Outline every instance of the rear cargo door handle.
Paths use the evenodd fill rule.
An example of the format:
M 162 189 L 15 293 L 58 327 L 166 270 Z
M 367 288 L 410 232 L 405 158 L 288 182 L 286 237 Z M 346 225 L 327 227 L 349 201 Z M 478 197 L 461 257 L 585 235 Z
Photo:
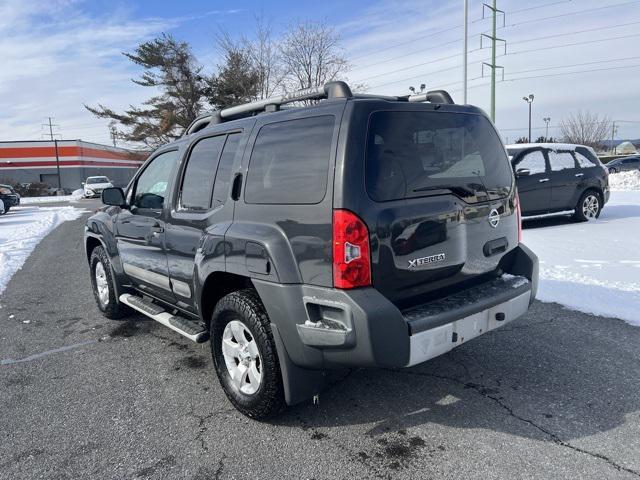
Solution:
M 585 174 L 583 173 L 579 173 L 575 174 L 575 177 L 581 177 Z
M 540 179 L 539 182 L 540 183 L 548 182 L 549 180 L 549 178 L 542 178 L 544 179 Z

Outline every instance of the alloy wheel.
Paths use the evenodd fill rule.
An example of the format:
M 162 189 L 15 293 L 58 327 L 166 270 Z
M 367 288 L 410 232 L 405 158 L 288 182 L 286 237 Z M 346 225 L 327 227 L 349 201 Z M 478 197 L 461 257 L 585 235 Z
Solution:
M 95 278 L 99 301 L 103 307 L 107 305 L 109 300 L 109 286 L 105 271 L 102 262 L 97 262 L 95 269 Z
M 258 346 L 253 336 L 245 324 L 238 320 L 231 320 L 225 327 L 222 337 L 222 351 L 226 367 L 232 382 L 239 391 L 247 395 L 251 395 L 257 392 L 262 382 L 262 364 Z
M 583 202 L 582 206 L 582 210 L 585 218 L 589 219 L 589 220 L 597 218 L 599 211 L 600 206 L 599 205 L 599 200 L 596 194 L 591 194 L 586 196 Z

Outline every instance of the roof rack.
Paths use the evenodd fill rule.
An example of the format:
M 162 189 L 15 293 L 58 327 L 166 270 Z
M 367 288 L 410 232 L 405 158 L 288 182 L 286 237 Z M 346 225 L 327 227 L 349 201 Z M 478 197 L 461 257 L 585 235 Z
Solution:
M 378 99 L 394 101 L 423 102 L 427 101 L 432 103 L 453 104 L 453 100 L 449 94 L 443 90 L 430 91 L 425 93 L 403 96 L 387 96 L 367 94 L 353 94 L 349 86 L 344 81 L 333 81 L 320 86 L 301 90 L 248 103 L 206 113 L 195 119 L 185 131 L 183 135 L 188 135 L 201 130 L 211 124 L 216 124 L 260 112 L 269 112 L 278 111 L 282 105 L 298 101 L 322 99 L 347 98 L 357 98 Z

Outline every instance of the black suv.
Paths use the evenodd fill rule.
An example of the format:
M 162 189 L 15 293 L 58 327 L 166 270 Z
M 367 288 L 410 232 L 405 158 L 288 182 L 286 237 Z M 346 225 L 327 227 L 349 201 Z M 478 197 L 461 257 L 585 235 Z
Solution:
M 576 221 L 586 221 L 598 218 L 610 194 L 608 180 L 609 172 L 600 161 L 592 148 L 583 145 L 534 143 L 506 145 L 515 173 L 523 217 L 551 214 L 572 214 Z
M 14 190 L 12 186 L 8 185 L 0 184 L 0 201 L 3 205 L 0 205 L 0 214 L 8 213 L 11 207 L 18 206 L 20 205 L 20 197 L 18 193 Z
M 214 112 L 196 120 L 181 139 L 155 151 L 124 190 L 109 187 L 101 196 L 107 206 L 87 220 L 85 241 L 94 293 L 100 310 L 109 318 L 121 318 L 131 307 L 198 343 L 209 339 L 217 375 L 230 401 L 245 415 L 259 419 L 318 394 L 325 382 L 327 369 L 366 366 L 407 367 L 426 361 L 524 314 L 533 300 L 537 283 L 537 258 L 519 242 L 520 222 L 514 177 L 503 146 L 492 123 L 479 108 L 454 104 L 447 92 L 439 91 L 407 97 L 381 97 L 353 94 L 344 82 L 333 82 L 325 86 Z M 313 99 L 315 105 L 283 109 L 286 103 Z

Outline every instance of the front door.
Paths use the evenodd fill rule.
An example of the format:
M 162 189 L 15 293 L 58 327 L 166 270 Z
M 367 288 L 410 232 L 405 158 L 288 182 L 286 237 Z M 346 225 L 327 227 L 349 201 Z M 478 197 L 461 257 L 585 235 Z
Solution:
M 532 215 L 549 212 L 551 203 L 551 188 L 550 177 L 548 173 L 546 159 L 542 150 L 533 150 L 524 153 L 521 157 L 514 160 L 514 167 L 516 174 L 520 203 L 523 215 Z M 520 174 L 523 170 L 529 173 L 526 175 Z
M 227 133 L 197 139 L 192 146 L 182 169 L 180 188 L 174 205 L 170 210 L 166 231 L 166 247 L 171 287 L 179 306 L 196 313 L 197 307 L 194 278 L 198 273 L 204 277 L 213 271 L 225 271 L 225 251 L 224 236 L 233 219 L 234 202 L 228 201 L 232 170 L 242 133 L 238 132 Z M 196 272 L 196 255 L 202 255 L 209 271 L 203 272 Z
M 130 207 L 117 215 L 116 222 L 116 236 L 119 252 L 125 273 L 137 288 L 159 298 L 169 301 L 173 300 L 169 280 L 167 260 L 164 250 L 165 233 L 164 204 L 172 171 L 178 157 L 178 151 L 169 151 L 159 155 L 148 163 L 132 184 L 128 197 L 130 201 Z
M 577 190 L 583 173 L 578 170 L 574 157 L 570 151 L 559 151 L 549 150 L 548 154 L 551 171 L 551 208 L 556 211 L 569 210 L 574 208 L 577 200 Z

